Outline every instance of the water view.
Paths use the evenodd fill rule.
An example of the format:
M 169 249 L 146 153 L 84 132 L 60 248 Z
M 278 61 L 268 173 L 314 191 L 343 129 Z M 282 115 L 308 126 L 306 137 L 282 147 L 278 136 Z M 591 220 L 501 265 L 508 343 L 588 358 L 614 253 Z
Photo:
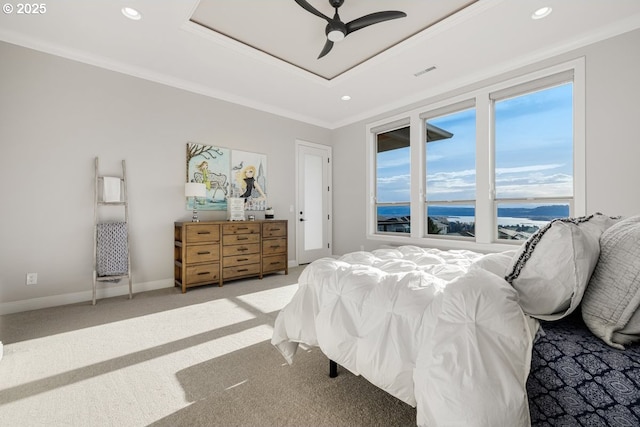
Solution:
M 498 208 L 498 238 L 510 240 L 526 240 L 534 233 L 554 218 L 565 217 L 569 216 L 569 205 L 547 205 L 545 206 Z M 434 235 L 453 235 L 465 237 L 475 237 L 475 209 L 470 207 L 430 206 L 427 221 L 427 234 Z M 410 233 L 410 210 L 408 206 L 380 206 L 378 210 L 378 232 Z

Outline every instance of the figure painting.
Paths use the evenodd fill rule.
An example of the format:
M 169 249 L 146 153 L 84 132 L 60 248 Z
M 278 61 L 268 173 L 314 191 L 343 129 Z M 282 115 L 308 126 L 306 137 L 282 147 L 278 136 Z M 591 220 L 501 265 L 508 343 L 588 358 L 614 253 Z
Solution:
M 268 192 L 266 174 L 267 174 L 266 155 L 241 151 L 232 150 L 231 165 L 231 172 L 232 176 L 231 183 L 231 196 L 245 199 L 245 211 L 262 211 L 266 209 L 267 205 L 267 196 Z
M 187 143 L 187 154 L 186 158 L 187 162 L 187 182 L 192 182 L 205 183 L 207 190 L 207 196 L 203 199 L 198 199 L 197 210 L 227 210 L 227 205 L 226 197 L 229 196 L 230 184 L 229 180 L 230 176 L 231 150 L 227 148 L 216 147 L 212 146 L 192 143 Z M 193 210 L 193 199 L 188 197 L 187 204 L 187 210 Z

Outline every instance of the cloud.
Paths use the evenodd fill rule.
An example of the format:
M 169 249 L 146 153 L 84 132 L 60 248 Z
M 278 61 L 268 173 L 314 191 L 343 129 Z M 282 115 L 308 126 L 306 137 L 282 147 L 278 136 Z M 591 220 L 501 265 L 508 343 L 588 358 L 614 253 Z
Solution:
M 427 182 L 445 181 L 457 179 L 463 177 L 470 177 L 476 175 L 476 171 L 472 169 L 467 170 L 448 172 L 437 172 L 432 174 L 428 174 L 427 178 Z
M 497 168 L 495 177 L 496 195 L 500 198 L 530 198 L 553 197 L 571 197 L 573 193 L 573 177 L 569 174 L 557 172 L 549 174 L 549 171 L 563 167 L 563 164 L 544 164 L 505 168 Z M 476 181 L 476 171 L 472 168 L 458 171 L 446 172 L 436 172 L 428 175 L 427 182 L 427 198 L 432 201 L 455 200 L 471 200 L 475 199 Z M 390 201 L 408 201 L 410 197 L 410 174 L 405 174 L 386 177 L 378 177 L 379 200 Z
M 408 173 L 403 175 L 398 175 L 387 177 L 378 177 L 377 180 L 378 186 L 386 186 L 400 183 L 401 184 L 409 185 L 411 177 Z
M 531 172 L 546 170 L 559 168 L 564 166 L 564 164 L 545 164 L 543 165 L 535 165 L 515 167 L 505 168 L 496 168 L 495 174 L 497 175 L 518 173 Z
M 402 175 L 398 175 L 387 177 L 378 177 L 377 182 L 377 198 L 379 202 L 402 202 L 409 201 L 411 193 L 410 181 L 411 177 L 410 174 L 404 174 Z

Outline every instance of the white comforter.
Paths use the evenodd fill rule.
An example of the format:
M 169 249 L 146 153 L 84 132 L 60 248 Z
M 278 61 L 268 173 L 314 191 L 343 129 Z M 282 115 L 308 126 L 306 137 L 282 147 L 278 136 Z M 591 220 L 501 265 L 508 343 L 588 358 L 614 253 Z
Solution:
M 529 426 L 530 422 L 526 390 L 526 380 L 529 372 L 532 343 L 537 323 L 524 315 L 517 302 L 516 292 L 503 278 L 504 267 L 511 255 L 501 254 L 483 255 L 468 251 L 443 251 L 405 246 L 399 248 L 347 254 L 338 259 L 324 258 L 311 263 L 300 275 L 298 292 L 277 316 L 272 342 L 291 364 L 299 343 L 319 347 L 329 358 L 417 409 L 417 423 L 421 426 Z

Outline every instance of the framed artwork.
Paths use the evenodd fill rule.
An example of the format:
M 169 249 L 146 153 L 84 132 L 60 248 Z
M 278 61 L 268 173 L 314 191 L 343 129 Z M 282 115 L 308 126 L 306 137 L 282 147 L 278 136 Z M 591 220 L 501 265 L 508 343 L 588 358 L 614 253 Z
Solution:
M 234 197 L 245 198 L 245 211 L 256 211 L 265 210 L 267 206 L 267 168 L 266 155 L 195 143 L 187 143 L 186 156 L 186 182 L 206 183 L 207 195 L 204 199 L 198 199 L 198 210 L 227 210 L 227 197 Z M 188 197 L 186 205 L 187 210 L 193 210 L 193 199 Z
M 245 198 L 245 210 L 252 211 L 262 211 L 266 209 L 267 205 L 267 175 L 266 155 L 262 154 L 232 150 L 231 159 L 233 180 L 231 182 L 231 193 L 233 197 Z
M 230 172 L 231 150 L 224 148 L 192 143 L 187 143 L 187 178 L 186 182 L 190 182 L 205 183 L 207 190 L 207 196 L 203 199 L 198 199 L 198 210 L 227 210 L 227 205 L 226 198 L 229 194 L 230 185 L 229 184 Z M 188 197 L 187 204 L 187 210 L 193 210 L 193 199 Z

